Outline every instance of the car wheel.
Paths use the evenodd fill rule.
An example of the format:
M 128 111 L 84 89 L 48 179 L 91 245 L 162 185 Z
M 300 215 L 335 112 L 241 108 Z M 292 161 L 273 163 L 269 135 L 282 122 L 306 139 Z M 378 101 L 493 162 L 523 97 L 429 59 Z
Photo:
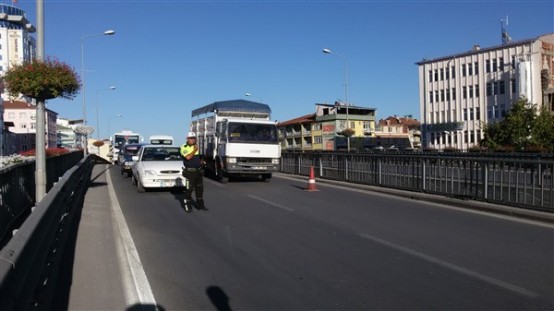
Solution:
M 145 191 L 145 188 L 143 186 L 140 181 L 140 179 L 136 179 L 137 191 L 137 192 L 142 193 L 146 192 Z

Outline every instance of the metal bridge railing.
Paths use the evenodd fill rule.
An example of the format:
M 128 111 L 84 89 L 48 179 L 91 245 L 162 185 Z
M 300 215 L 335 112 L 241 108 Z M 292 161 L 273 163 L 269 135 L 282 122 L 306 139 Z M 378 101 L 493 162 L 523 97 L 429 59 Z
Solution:
M 330 179 L 362 184 L 372 185 L 477 200 L 506 205 L 554 212 L 554 160 L 552 156 L 508 155 L 470 155 L 387 154 L 305 153 L 282 153 L 281 172 L 286 173 L 308 176 L 312 165 L 319 178 Z

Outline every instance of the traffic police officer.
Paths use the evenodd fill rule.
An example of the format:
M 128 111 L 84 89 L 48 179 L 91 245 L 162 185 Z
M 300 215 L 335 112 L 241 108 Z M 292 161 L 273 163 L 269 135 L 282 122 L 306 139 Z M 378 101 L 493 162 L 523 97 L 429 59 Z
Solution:
M 192 212 L 192 192 L 195 191 L 196 197 L 196 202 L 199 209 L 207 210 L 204 204 L 203 195 L 203 167 L 202 169 L 203 160 L 199 152 L 199 149 L 196 143 L 196 134 L 193 132 L 189 132 L 187 136 L 186 144 L 182 145 L 180 149 L 180 152 L 183 158 L 183 175 L 187 180 L 188 184 L 185 191 L 185 198 L 184 203 L 186 212 Z

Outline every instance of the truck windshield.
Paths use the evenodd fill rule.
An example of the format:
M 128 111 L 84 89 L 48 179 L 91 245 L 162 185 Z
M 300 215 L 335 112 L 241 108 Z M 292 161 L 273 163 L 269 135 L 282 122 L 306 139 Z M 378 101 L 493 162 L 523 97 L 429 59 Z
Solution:
M 277 144 L 278 140 L 276 126 L 273 124 L 265 124 L 243 123 L 233 123 L 228 123 L 229 142 L 234 143 L 250 143 L 273 144 Z
M 129 144 L 135 143 L 139 143 L 139 136 L 137 135 L 127 135 L 129 136 L 121 135 L 115 135 L 114 143 L 115 147 L 119 149 L 123 146 Z

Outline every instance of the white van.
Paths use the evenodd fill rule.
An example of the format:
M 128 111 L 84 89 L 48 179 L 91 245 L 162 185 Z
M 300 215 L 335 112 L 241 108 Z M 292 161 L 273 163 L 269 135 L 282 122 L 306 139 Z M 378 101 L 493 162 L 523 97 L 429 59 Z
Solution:
M 173 145 L 174 141 L 174 140 L 173 136 L 163 135 L 152 135 L 154 136 L 150 136 L 149 141 L 150 144 L 155 145 Z

